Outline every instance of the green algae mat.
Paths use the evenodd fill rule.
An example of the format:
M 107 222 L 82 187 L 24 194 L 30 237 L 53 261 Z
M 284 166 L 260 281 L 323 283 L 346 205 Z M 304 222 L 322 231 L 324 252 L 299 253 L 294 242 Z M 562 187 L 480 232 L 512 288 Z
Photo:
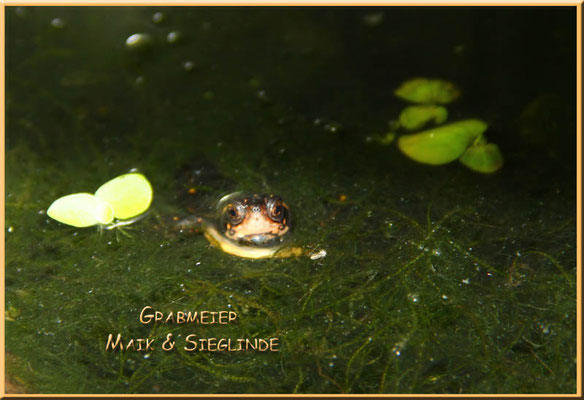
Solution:
M 5 297 L 6 375 L 9 390 L 28 393 L 167 394 L 200 393 L 393 394 L 576 393 L 576 107 L 575 8 L 402 8 L 286 8 L 6 7 L 6 90 Z M 455 160 L 471 144 L 468 139 L 447 165 L 429 165 L 407 157 L 392 140 L 374 140 L 388 134 L 407 103 L 393 95 L 403 82 L 421 77 L 456 84 L 457 98 L 448 104 L 448 124 L 471 119 L 484 121 L 488 141 L 498 146 L 496 169 L 488 165 L 490 153 L 466 162 L 476 171 Z M 302 251 L 289 257 L 252 259 L 226 253 L 206 240 L 204 228 L 177 229 L 178 222 L 234 191 L 281 196 L 290 211 L 291 244 Z M 153 199 L 117 182 L 106 197 L 108 211 L 91 203 L 102 185 L 135 170 L 148 179 Z M 53 201 L 76 192 L 88 195 L 59 208 L 58 222 L 46 213 Z M 148 209 L 135 223 L 114 226 L 113 213 L 121 214 L 118 201 L 131 208 L 128 217 Z M 423 130 L 441 130 L 432 120 Z M 184 179 L 186 169 L 202 179 Z M 424 158 L 434 147 L 423 142 Z

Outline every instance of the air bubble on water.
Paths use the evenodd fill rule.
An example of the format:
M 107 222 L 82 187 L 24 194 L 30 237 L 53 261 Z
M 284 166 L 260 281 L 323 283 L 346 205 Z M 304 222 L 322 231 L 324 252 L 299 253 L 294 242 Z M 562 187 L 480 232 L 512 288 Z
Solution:
M 9 227 L 8 227 L 7 231 L 10 233 L 14 232 L 14 228 L 15 227 L 11 226 Z
M 403 343 L 401 342 L 399 343 L 398 343 L 392 348 L 392 352 L 397 356 L 399 356 L 401 355 L 401 351 L 403 347 Z
M 327 132 L 330 133 L 337 133 L 342 129 L 342 125 L 340 123 L 334 122 L 330 122 L 326 124 L 323 129 Z
M 328 364 L 330 368 L 334 367 L 335 364 L 332 362 L 331 362 Z
M 151 42 L 151 37 L 149 34 L 145 33 L 136 33 L 131 35 L 126 39 L 125 43 L 127 48 L 134 49 L 143 47 Z
M 434 256 L 438 256 L 438 257 L 442 255 L 442 253 L 440 249 L 434 249 L 432 253 Z
M 468 285 L 470 283 L 470 279 L 468 278 L 466 278 L 462 280 L 462 284 L 463 283 Z
M 259 90 L 256 92 L 256 96 L 260 101 L 267 102 L 269 101 L 269 98 L 265 90 Z
M 145 359 L 149 359 L 151 356 L 151 354 L 149 353 L 146 354 L 142 357 Z
M 448 300 L 448 296 L 445 294 L 443 294 L 442 297 L 443 300 Z
M 63 20 L 62 19 L 57 17 L 58 18 L 53 18 L 50 23 L 50 25 L 54 28 L 60 29 L 63 28 L 65 24 Z
M 168 33 L 167 38 L 166 38 L 168 43 L 176 43 L 181 37 L 181 33 L 178 31 L 172 31 Z
M 368 26 L 373 27 L 380 25 L 383 22 L 384 18 L 384 13 L 382 12 L 377 12 L 373 13 L 370 13 L 363 16 L 362 19 L 363 23 Z
M 185 71 L 189 72 L 193 70 L 195 66 L 195 64 L 191 61 L 186 61 L 183 63 L 183 67 Z
M 409 295 L 408 293 L 408 298 L 411 302 L 415 304 L 419 304 L 420 302 L 420 298 L 418 294 L 416 293 L 410 293 Z
M 232 308 L 232 305 L 231 304 L 227 304 L 227 308 Z
M 161 12 L 155 12 L 152 17 L 152 21 L 157 24 L 161 23 L 165 19 L 165 15 Z
M 194 264 L 197 266 L 201 265 L 201 262 L 199 261 Z

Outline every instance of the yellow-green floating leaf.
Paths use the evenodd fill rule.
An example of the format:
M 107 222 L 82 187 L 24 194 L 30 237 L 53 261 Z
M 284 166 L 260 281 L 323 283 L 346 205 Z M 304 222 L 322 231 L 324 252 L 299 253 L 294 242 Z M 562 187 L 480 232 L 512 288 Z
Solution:
M 397 89 L 393 92 L 396 96 L 411 102 L 418 103 L 432 104 L 437 103 L 444 104 L 449 103 L 457 99 L 460 95 L 460 91 L 453 83 L 437 79 L 415 78 L 405 82 Z
M 149 207 L 151 203 L 153 195 L 153 190 L 148 180 L 141 173 L 129 173 L 117 177 L 105 183 L 96 191 L 95 196 L 111 204 L 116 219 L 126 219 L 134 217 L 145 212 Z
M 445 164 L 455 160 L 460 157 L 473 142 L 481 137 L 482 133 L 486 130 L 487 124 L 481 120 L 469 119 L 445 125 L 418 133 L 401 136 L 398 140 L 398 146 L 402 152 L 411 158 L 419 162 L 428 164 L 437 165 Z
M 98 224 L 108 224 L 112 222 L 114 218 L 114 212 L 110 204 L 88 193 L 77 193 L 62 197 L 53 202 L 46 213 L 52 218 L 62 223 L 77 227 L 86 227 Z
M 437 124 L 443 123 L 447 120 L 448 114 L 446 107 L 435 105 L 416 105 L 407 107 L 400 113 L 399 120 L 400 126 L 408 130 L 414 130 L 422 128 L 427 123 L 432 120 Z
M 477 145 L 469 147 L 465 153 L 460 157 L 460 162 L 472 170 L 483 173 L 493 173 L 502 167 L 503 163 L 503 157 L 497 145 L 493 143 L 483 145 Z

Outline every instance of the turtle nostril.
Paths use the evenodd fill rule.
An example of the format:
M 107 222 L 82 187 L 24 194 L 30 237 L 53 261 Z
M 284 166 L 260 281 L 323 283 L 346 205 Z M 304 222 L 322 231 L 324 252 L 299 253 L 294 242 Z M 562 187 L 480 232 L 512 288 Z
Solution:
M 252 207 L 252 212 L 260 212 L 260 207 L 256 206 Z

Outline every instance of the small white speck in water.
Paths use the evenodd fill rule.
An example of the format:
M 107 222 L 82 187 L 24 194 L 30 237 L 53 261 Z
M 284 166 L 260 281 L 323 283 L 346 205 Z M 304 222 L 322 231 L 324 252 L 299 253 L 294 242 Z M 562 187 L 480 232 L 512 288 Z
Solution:
M 408 297 L 411 302 L 415 304 L 419 304 L 420 303 L 420 299 L 418 294 L 416 293 L 412 293 L 408 294 Z
M 170 43 L 175 43 L 179 40 L 181 36 L 180 32 L 176 31 L 171 31 L 167 36 L 167 42 Z
M 127 38 L 125 43 L 127 48 L 133 49 L 142 47 L 146 45 L 151 42 L 151 38 L 149 34 L 143 33 L 137 33 L 131 35 Z
M 64 22 L 61 18 L 53 18 L 51 21 L 50 25 L 54 28 L 60 29 L 64 27 L 65 23 Z
M 195 64 L 191 61 L 185 61 L 183 64 L 183 66 L 184 70 L 188 72 L 193 70 L 195 66 Z
M 152 17 L 152 21 L 157 24 L 162 23 L 165 17 L 163 13 L 161 12 L 155 12 Z

